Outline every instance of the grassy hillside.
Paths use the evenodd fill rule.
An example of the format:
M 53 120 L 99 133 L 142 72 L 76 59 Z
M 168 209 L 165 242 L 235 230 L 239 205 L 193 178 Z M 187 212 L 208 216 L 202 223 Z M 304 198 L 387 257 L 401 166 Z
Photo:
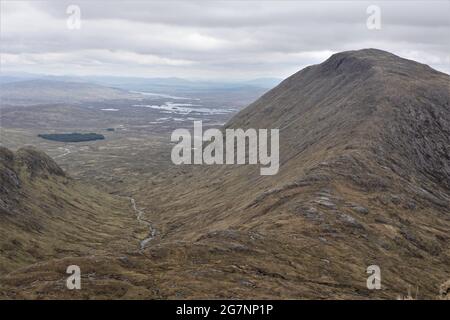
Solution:
M 3 274 L 37 262 L 42 262 L 51 258 L 74 256 L 107 254 L 113 252 L 138 249 L 137 232 L 142 231 L 137 223 L 128 198 L 113 196 L 102 191 L 71 179 L 46 155 L 34 149 L 21 149 L 14 153 L 4 148 L 0 148 L 0 177 L 1 181 L 0 224 L 0 272 Z

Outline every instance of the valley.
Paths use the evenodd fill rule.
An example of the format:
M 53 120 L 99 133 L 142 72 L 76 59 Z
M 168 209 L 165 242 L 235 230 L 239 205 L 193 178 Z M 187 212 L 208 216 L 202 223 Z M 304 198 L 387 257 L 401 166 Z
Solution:
M 78 178 L 90 179 L 94 181 L 107 181 L 111 185 L 120 184 L 123 178 L 131 178 L 143 175 L 149 179 L 166 167 L 171 165 L 170 156 L 171 143 L 170 133 L 177 128 L 192 127 L 195 120 L 202 120 L 205 127 L 220 127 L 243 106 L 240 100 L 231 105 L 223 105 L 219 100 L 212 104 L 196 98 L 179 97 L 161 94 L 152 94 L 145 92 L 140 96 L 140 100 L 127 100 L 104 102 L 94 102 L 84 105 L 67 103 L 61 104 L 45 104 L 16 107 L 2 104 L 0 111 L 2 116 L 2 146 L 14 149 L 30 145 L 44 151 L 57 160 L 58 164 Z M 79 132 L 83 134 L 93 132 L 105 136 L 104 140 L 69 143 L 47 141 L 39 137 L 40 134 L 53 132 L 58 133 Z M 246 100 L 250 102 L 253 97 L 251 93 Z M 210 96 L 206 101 L 214 99 Z

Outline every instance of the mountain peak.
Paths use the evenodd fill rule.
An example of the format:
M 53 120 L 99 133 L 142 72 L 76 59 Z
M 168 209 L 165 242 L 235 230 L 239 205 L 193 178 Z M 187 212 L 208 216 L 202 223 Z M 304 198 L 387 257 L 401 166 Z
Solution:
M 323 63 L 319 65 L 322 73 L 357 73 L 369 71 L 386 71 L 391 74 L 408 76 L 423 72 L 439 74 L 440 72 L 437 71 L 425 64 L 403 58 L 389 52 L 373 48 L 369 48 L 365 49 L 340 52 L 333 55 Z
M 347 57 L 353 56 L 352 57 L 362 58 L 360 59 L 369 58 L 401 58 L 397 56 L 390 52 L 375 48 L 367 48 L 363 49 L 355 50 L 344 51 L 334 54 L 330 57 L 338 56 Z
M 317 148 L 329 151 L 329 158 L 336 158 L 338 153 L 347 156 L 355 150 L 370 150 L 383 162 L 389 149 L 389 157 L 397 156 L 396 170 L 398 171 L 399 162 L 403 164 L 405 175 L 413 169 L 437 180 L 448 181 L 449 169 L 446 163 L 448 151 L 443 146 L 449 145 L 448 129 L 449 83 L 449 76 L 420 63 L 402 58 L 385 51 L 374 49 L 343 52 L 333 55 L 323 63 L 305 68 L 287 79 L 235 116 L 226 126 L 232 128 L 279 128 L 282 142 L 281 163 L 299 156 L 319 158 L 317 155 L 311 156 Z M 440 183 L 448 188 L 449 183 Z

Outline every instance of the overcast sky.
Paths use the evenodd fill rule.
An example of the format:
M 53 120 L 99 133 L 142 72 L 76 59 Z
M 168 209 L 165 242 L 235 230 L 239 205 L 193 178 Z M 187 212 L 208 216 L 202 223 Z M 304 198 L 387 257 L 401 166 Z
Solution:
M 249 79 L 261 77 L 276 77 L 283 78 L 310 64 L 320 63 L 335 52 L 372 47 L 390 51 L 404 57 L 426 63 L 439 70 L 450 74 L 450 2 L 414 1 L 364 2 L 350 1 L 346 2 L 274 1 L 270 2 L 248 1 L 142 1 L 138 2 L 84 1 L 75 0 L 42 2 L 34 1 L 26 2 L 1 0 L 1 71 L 81 75 L 110 75 L 156 77 L 181 77 L 195 79 Z M 377 5 L 381 10 L 381 30 L 371 30 L 367 28 L 366 22 L 369 15 L 366 11 L 369 5 Z M 65 12 L 69 4 L 78 5 L 81 11 L 81 29 L 70 29 L 66 26 L 69 15 Z

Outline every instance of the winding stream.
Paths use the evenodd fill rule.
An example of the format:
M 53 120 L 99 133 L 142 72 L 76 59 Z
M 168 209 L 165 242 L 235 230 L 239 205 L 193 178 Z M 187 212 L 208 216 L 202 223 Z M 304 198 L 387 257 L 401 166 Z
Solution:
M 71 150 L 68 148 L 62 148 L 64 151 L 64 153 L 58 155 L 53 157 L 54 159 L 58 158 L 63 157 L 71 153 Z
M 149 228 L 149 232 L 147 237 L 144 239 L 140 241 L 140 249 L 143 250 L 147 244 L 149 242 L 156 237 L 156 230 L 149 221 L 145 220 L 143 217 L 144 212 L 141 210 L 137 208 L 135 199 L 131 197 L 130 196 L 130 201 L 134 210 L 136 213 L 136 217 L 139 223 L 143 224 Z

